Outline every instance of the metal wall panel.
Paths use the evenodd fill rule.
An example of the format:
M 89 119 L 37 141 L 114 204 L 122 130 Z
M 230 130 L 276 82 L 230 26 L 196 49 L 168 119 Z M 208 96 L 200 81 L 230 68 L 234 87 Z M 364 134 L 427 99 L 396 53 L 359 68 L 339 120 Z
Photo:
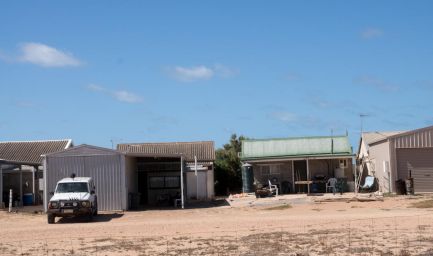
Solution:
M 427 130 L 422 130 L 418 132 L 406 135 L 403 135 L 399 137 L 393 138 L 395 148 L 424 148 L 433 147 L 433 129 L 425 129 Z
M 46 180 L 47 184 L 46 188 L 48 192 L 54 191 L 57 181 L 63 178 L 68 177 L 74 172 L 76 176 L 93 177 L 96 187 L 98 199 L 98 209 L 103 211 L 106 210 L 124 210 L 126 197 L 124 194 L 124 174 L 124 166 L 122 166 L 122 154 L 114 154 L 112 155 L 71 156 L 64 156 L 60 157 L 52 156 L 47 156 L 46 171 Z
M 397 167 L 398 177 L 403 180 L 407 178 L 410 170 L 412 171 L 412 177 L 414 178 L 414 182 L 415 192 L 433 192 L 433 148 L 425 149 L 397 149 Z

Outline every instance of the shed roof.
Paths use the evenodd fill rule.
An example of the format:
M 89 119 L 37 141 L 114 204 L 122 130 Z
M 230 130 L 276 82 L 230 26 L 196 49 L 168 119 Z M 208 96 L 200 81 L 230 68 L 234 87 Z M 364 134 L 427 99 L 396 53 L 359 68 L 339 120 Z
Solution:
M 197 156 L 198 161 L 215 161 L 215 156 L 214 141 L 200 141 L 198 142 L 178 142 L 156 143 L 143 143 L 121 144 L 117 144 L 117 150 L 123 152 L 127 154 L 135 154 L 152 155 L 165 156 L 163 155 L 172 156 L 184 156 L 186 161 L 194 161 L 194 156 Z
M 0 159 L 3 159 L 11 163 L 23 164 L 32 165 L 42 165 L 43 158 L 42 155 L 51 153 L 61 151 L 68 148 L 72 145 L 72 139 L 65 139 L 63 140 L 56 140 L 34 141 L 22 141 L 4 142 L 0 142 Z
M 390 136 L 390 138 L 394 138 L 401 137 L 414 134 L 421 133 L 426 131 L 433 130 L 433 125 L 431 126 L 429 126 L 413 130 L 407 131 L 402 132 L 398 134 Z
M 362 134 L 362 138 L 367 145 L 368 145 L 387 139 L 390 137 L 401 134 L 407 132 L 405 131 L 375 131 L 373 132 L 363 132 Z
M 319 137 L 298 137 L 274 139 L 252 140 L 242 140 L 242 146 L 241 159 L 245 160 L 252 159 L 269 158 L 284 157 L 291 158 L 313 156 L 352 156 L 352 149 L 347 136 L 323 136 Z
M 113 155 L 122 154 L 122 152 L 106 148 L 99 147 L 85 144 L 82 144 L 77 146 L 69 148 L 68 149 L 52 153 L 46 154 L 45 155 L 49 157 L 56 157 L 75 156 L 81 156 L 102 155 Z

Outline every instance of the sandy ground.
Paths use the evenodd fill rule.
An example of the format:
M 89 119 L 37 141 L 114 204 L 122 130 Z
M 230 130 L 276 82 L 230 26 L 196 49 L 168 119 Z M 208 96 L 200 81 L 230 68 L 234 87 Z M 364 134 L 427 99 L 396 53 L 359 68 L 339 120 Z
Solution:
M 57 218 L 55 225 L 48 225 L 45 214 L 15 213 L 0 212 L 0 255 L 180 255 L 346 255 L 350 254 L 369 255 L 433 255 L 433 208 L 420 209 L 411 207 L 412 203 L 432 199 L 431 195 L 410 197 L 404 196 L 383 198 L 383 201 L 371 201 L 367 202 L 347 201 L 353 194 L 320 196 L 290 195 L 258 199 L 250 197 L 228 199 L 227 203 L 205 208 L 183 209 L 167 209 L 130 212 L 103 212 L 92 223 L 83 218 Z

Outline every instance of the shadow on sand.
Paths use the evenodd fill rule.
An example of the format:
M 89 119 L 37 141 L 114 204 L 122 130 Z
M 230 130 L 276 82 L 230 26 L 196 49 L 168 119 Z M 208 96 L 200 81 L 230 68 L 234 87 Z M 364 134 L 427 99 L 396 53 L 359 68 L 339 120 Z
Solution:
M 66 217 L 62 217 L 55 223 L 62 224 L 83 223 L 92 222 L 108 222 L 112 220 L 113 219 L 120 218 L 125 214 L 121 213 L 100 213 L 96 216 L 95 216 L 91 219 L 87 216 L 82 216 Z
M 185 209 L 195 209 L 212 208 L 224 206 L 230 206 L 230 205 L 225 198 L 220 198 L 222 199 L 215 199 L 211 201 L 193 201 L 185 202 Z M 165 205 L 153 206 L 141 206 L 137 209 L 131 209 L 127 211 L 132 212 L 137 212 L 151 210 L 178 210 L 182 208 L 180 206 L 176 207 L 172 206 L 173 205 L 163 204 Z

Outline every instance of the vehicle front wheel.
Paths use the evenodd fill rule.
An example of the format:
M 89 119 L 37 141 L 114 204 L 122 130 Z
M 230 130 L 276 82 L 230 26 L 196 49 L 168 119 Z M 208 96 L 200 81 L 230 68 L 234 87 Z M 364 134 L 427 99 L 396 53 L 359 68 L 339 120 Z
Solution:
M 93 213 L 91 213 L 87 215 L 87 218 L 89 222 L 92 222 L 93 220 L 93 215 L 94 217 Z
M 96 201 L 95 206 L 95 208 L 93 214 L 95 216 L 99 215 L 98 214 L 98 206 Z
M 55 215 L 51 214 L 47 214 L 47 218 L 48 224 L 52 224 L 55 223 Z

